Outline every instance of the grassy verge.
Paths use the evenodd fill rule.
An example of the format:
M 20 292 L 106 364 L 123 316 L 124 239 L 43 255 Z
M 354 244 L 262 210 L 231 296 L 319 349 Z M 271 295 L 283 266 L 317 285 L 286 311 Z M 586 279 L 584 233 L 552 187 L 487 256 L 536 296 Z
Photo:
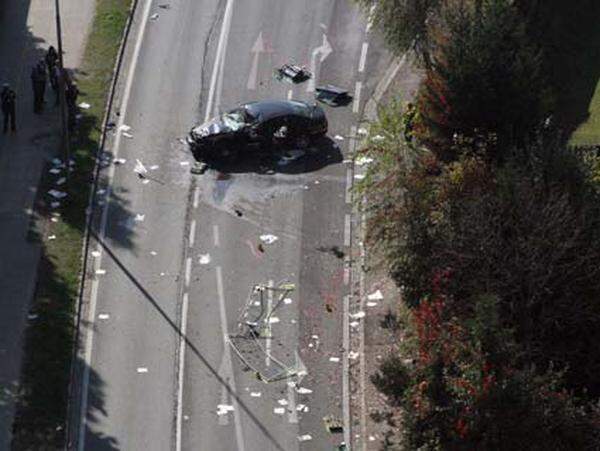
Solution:
M 78 79 L 81 100 L 90 104 L 91 108 L 85 111 L 72 140 L 72 158 L 75 162 L 75 169 L 69 180 L 69 195 L 59 208 L 53 211 L 60 214 L 57 222 L 51 222 L 48 207 L 50 200 L 45 193 L 53 186 L 57 177 L 45 172 L 39 190 L 42 194 L 37 204 L 42 224 L 38 224 L 38 230 L 43 230 L 42 239 L 43 251 L 32 309 L 33 317 L 26 332 L 25 349 L 21 378 L 21 384 L 13 430 L 13 449 L 47 449 L 62 448 L 65 440 L 64 427 L 67 409 L 67 394 L 74 337 L 73 316 L 75 312 L 81 269 L 81 254 L 85 223 L 85 216 L 94 168 L 94 156 L 100 140 L 105 101 L 109 90 L 114 63 L 132 0 L 96 0 L 96 12 Z M 57 236 L 53 241 L 46 238 L 51 235 Z

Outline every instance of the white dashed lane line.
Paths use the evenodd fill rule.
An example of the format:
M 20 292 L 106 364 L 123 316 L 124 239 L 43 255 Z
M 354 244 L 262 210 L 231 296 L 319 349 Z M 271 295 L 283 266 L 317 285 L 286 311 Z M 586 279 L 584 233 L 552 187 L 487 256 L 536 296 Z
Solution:
M 360 100 L 362 88 L 362 83 L 361 81 L 357 81 L 355 87 L 354 99 L 353 106 L 353 113 L 357 113 L 359 112 L 360 104 Z
M 185 279 L 184 284 L 185 282 L 185 287 L 188 288 L 190 283 L 191 277 L 191 271 L 192 261 L 191 257 L 186 258 L 185 271 Z
M 196 227 L 196 220 L 192 220 L 191 225 L 190 223 L 189 242 L 189 247 L 192 248 L 193 248 L 194 244 Z
M 366 58 L 368 50 L 368 46 L 369 46 L 368 42 L 363 42 L 362 47 L 359 63 L 358 72 L 361 73 L 363 72 L 365 68 Z

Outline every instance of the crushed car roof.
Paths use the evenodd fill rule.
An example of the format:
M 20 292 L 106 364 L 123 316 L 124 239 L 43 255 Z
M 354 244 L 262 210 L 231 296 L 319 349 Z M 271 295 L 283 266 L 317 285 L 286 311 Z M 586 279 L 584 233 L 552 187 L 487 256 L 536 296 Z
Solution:
M 264 121 L 285 115 L 294 114 L 310 118 L 314 107 L 306 103 L 298 101 L 268 100 L 270 101 L 265 101 L 251 102 L 243 105 L 250 115 Z

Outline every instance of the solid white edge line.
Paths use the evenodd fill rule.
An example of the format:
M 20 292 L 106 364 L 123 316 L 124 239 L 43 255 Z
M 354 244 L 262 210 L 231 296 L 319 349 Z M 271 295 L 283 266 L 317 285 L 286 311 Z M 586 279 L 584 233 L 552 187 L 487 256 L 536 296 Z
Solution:
M 226 37 L 228 34 L 233 3 L 234 0 L 227 0 L 222 24 L 218 42 L 210 85 L 206 106 L 205 119 L 205 123 L 210 118 L 212 113 L 215 90 L 217 83 L 217 79 L 221 70 L 221 64 L 223 57 L 224 46 L 226 41 Z
M 120 114 L 117 129 L 117 133 L 113 147 L 113 154 L 114 158 L 118 157 L 120 138 L 120 126 L 124 124 L 127 108 L 140 51 L 152 4 L 151 0 L 147 0 L 142 17 L 142 23 L 139 30 L 133 52 L 131 66 L 127 78 L 120 110 Z M 94 328 L 90 327 L 86 339 L 84 360 L 85 364 L 82 379 L 82 395 L 80 410 L 80 420 L 77 446 L 79 451 L 83 451 L 85 446 L 85 439 L 89 385 Z M 107 184 L 107 201 L 104 206 L 102 213 L 99 235 L 99 241 L 102 242 L 105 238 L 109 205 L 109 194 L 111 191 L 111 186 L 115 171 L 114 163 L 109 169 Z M 95 312 L 97 300 L 98 286 L 98 282 L 96 281 L 96 287 L 94 291 L 94 282 L 92 285 L 92 290 L 90 302 L 90 309 L 88 313 L 88 324 L 93 325 L 96 312 Z M 99 268 L 101 264 L 102 252 L 96 260 L 96 268 Z M 98 249 L 102 246 L 98 243 Z
M 196 187 L 194 193 L 193 204 L 193 208 L 196 209 L 197 209 L 199 202 L 200 187 Z
M 364 327 L 365 323 L 364 319 L 359 322 L 359 366 L 360 379 L 359 383 L 360 389 L 359 393 L 361 409 L 360 426 L 363 451 L 367 451 L 367 427 L 365 403 L 365 384 L 366 366 L 364 353 L 365 343 L 365 334 Z M 360 268 L 364 267 L 365 263 L 365 247 L 363 244 L 360 248 L 360 258 L 361 264 L 359 267 L 360 274 L 359 281 L 359 299 L 360 305 L 359 310 L 364 312 L 365 274 Z M 366 216 L 363 212 L 361 216 L 361 226 L 360 239 L 364 244 L 365 232 Z
M 350 428 L 351 427 L 350 416 L 349 387 L 349 358 L 348 356 L 350 349 L 349 315 L 350 295 L 345 295 L 343 298 L 343 359 L 342 382 L 342 402 L 343 424 L 344 426 L 343 431 L 344 441 L 350 450 L 351 443 Z
M 191 271 L 192 261 L 191 257 L 186 258 L 185 269 L 185 284 L 186 288 L 189 287 L 190 282 L 191 278 Z
M 361 52 L 359 63 L 358 72 L 361 73 L 363 72 L 365 68 L 366 58 L 368 50 L 369 44 L 368 42 L 363 42 Z
M 217 289 L 219 302 L 221 325 L 224 346 L 223 357 L 231 369 L 231 360 L 230 349 L 227 334 L 227 319 L 223 285 L 222 270 L 221 266 L 216 266 Z M 236 438 L 238 446 L 238 451 L 245 451 L 245 447 L 239 409 L 239 404 L 237 401 L 237 392 L 235 384 L 235 378 L 232 370 L 232 375 L 230 383 L 230 387 L 232 392 L 232 404 L 234 407 L 234 419 L 236 434 Z
M 189 247 L 193 249 L 195 238 L 196 224 L 196 220 L 192 220 L 190 225 L 189 240 Z
M 351 243 L 351 235 L 350 237 L 351 231 L 351 215 L 346 213 L 345 217 L 344 230 L 344 246 L 349 247 Z
M 356 113 L 360 112 L 359 111 L 360 103 L 360 99 L 362 88 L 362 83 L 361 81 L 357 81 L 355 87 L 355 92 L 353 106 L 352 112 Z
M 352 177 L 353 171 L 351 167 L 348 167 L 346 172 L 346 176 L 345 197 L 345 203 L 347 204 L 351 204 L 352 202 Z
M 187 317 L 189 298 L 188 292 L 183 294 L 181 324 L 181 331 L 179 347 L 179 363 L 178 386 L 177 400 L 176 433 L 176 451 L 181 451 L 182 435 L 183 390 L 184 380 L 184 371 L 186 340 Z
M 220 245 L 220 239 L 219 228 L 217 224 L 213 225 L 213 233 L 214 245 L 215 247 L 219 247 Z
M 267 329 L 266 346 L 266 350 L 265 363 L 267 367 L 270 367 L 271 358 L 272 338 L 271 340 L 272 329 L 270 321 L 266 325 Z M 267 315 L 269 316 L 271 312 L 273 301 L 273 291 L 269 289 L 267 292 Z M 268 280 L 268 287 L 274 287 L 274 280 Z

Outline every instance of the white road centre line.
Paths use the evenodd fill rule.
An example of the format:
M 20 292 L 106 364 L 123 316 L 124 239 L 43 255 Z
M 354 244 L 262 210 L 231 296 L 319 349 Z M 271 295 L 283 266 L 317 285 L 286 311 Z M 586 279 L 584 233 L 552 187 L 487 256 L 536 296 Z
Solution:
M 349 387 L 349 365 L 348 354 L 350 350 L 349 316 L 350 302 L 350 294 L 343 297 L 343 355 L 342 386 L 342 402 L 343 424 L 344 426 L 343 431 L 345 443 L 349 444 L 351 443 L 350 432 L 350 407 L 349 400 L 350 396 Z
M 359 112 L 360 104 L 360 100 L 362 88 L 362 83 L 361 81 L 357 81 L 355 87 L 354 99 L 353 104 L 353 109 L 352 109 L 354 113 L 358 113 Z
M 368 19 L 365 31 L 367 32 L 365 33 L 369 33 L 373 25 L 374 16 L 377 5 L 378 4 L 373 4 L 371 7 L 367 17 Z
M 291 100 L 293 95 L 293 91 L 291 88 L 289 91 L 288 89 L 287 98 L 289 100 Z
M 350 280 L 351 268 L 351 262 L 350 257 L 346 255 L 344 258 L 343 280 L 343 284 L 346 286 L 349 285 Z
M 232 394 L 232 403 L 234 407 L 234 419 L 238 451 L 245 451 L 245 447 L 239 409 L 239 404 L 237 401 L 237 391 L 235 387 L 235 378 L 233 377 L 233 373 L 231 359 L 231 352 L 227 334 L 227 319 L 223 285 L 222 270 L 221 266 L 216 266 L 217 289 L 219 302 L 220 315 L 222 334 L 223 332 L 223 343 L 224 347 L 223 354 L 223 358 L 231 374 L 229 384 Z
M 351 243 L 351 215 L 346 213 L 345 217 L 344 230 L 344 246 L 349 247 Z
M 194 193 L 193 202 L 193 208 L 196 209 L 198 208 L 199 203 L 200 187 L 197 186 L 195 189 Z
M 365 67 L 366 60 L 369 44 L 368 42 L 363 42 L 361 52 L 358 69 L 358 72 L 361 73 L 364 71 Z
M 270 319 L 270 315 L 273 305 L 273 290 L 269 289 L 267 291 L 267 315 L 269 315 L 269 320 L 266 326 L 267 330 L 266 345 L 266 350 L 265 363 L 268 368 L 271 362 L 271 358 L 270 357 L 271 353 L 272 341 L 271 334 L 272 336 L 272 329 Z M 268 280 L 268 287 L 272 288 L 274 284 L 274 280 Z
M 214 245 L 215 247 L 219 247 L 220 245 L 220 239 L 219 226 L 215 224 L 214 226 L 213 224 L 213 233 Z
M 185 268 L 185 278 L 184 282 L 186 288 L 189 287 L 191 278 L 192 259 L 193 258 L 189 257 L 186 259 Z
M 192 220 L 190 225 L 189 240 L 189 247 L 193 249 L 195 238 L 196 224 L 196 220 Z
M 189 300 L 189 296 L 187 292 L 183 294 L 181 320 L 179 351 L 178 387 L 177 396 L 176 430 L 176 451 L 181 451 L 182 424 L 183 412 L 183 391 L 185 354 L 186 344 L 187 316 Z
M 345 203 L 347 204 L 351 204 L 352 202 L 353 171 L 352 167 L 347 167 L 346 174 L 345 198 Z
M 222 68 L 224 64 L 224 57 L 225 49 L 228 38 L 234 0 L 227 0 L 227 4 L 226 4 L 216 52 L 215 59 L 206 106 L 205 123 L 211 117 L 213 110 L 215 94 L 215 88 L 219 89 L 221 84 L 219 81 L 219 88 L 217 88 L 217 84 L 218 78 L 222 78 L 223 73 Z M 219 93 L 216 97 L 220 97 Z
M 94 328 L 94 322 L 96 311 L 98 288 L 98 282 L 93 280 L 88 319 L 89 329 L 86 338 L 84 360 L 85 363 L 82 378 L 82 396 L 79 417 L 80 415 L 77 447 L 79 451 L 85 450 L 85 434 L 87 427 L 87 417 L 88 397 Z M 134 77 L 139 57 L 140 50 L 151 9 L 152 2 L 147 0 L 142 15 L 142 22 L 137 35 L 130 67 L 123 94 L 123 98 L 120 109 L 121 113 L 118 120 L 117 131 L 123 125 L 126 117 L 126 113 Z M 102 214 L 99 233 L 99 241 L 103 243 L 106 233 L 109 203 L 106 202 Z M 112 181 L 114 177 L 115 165 L 111 165 L 108 174 L 107 189 L 106 200 L 110 197 Z M 113 157 L 118 158 L 121 133 L 117 133 L 113 149 Z M 102 254 L 96 259 L 94 269 L 100 269 Z M 102 246 L 100 242 L 96 250 L 102 252 Z

